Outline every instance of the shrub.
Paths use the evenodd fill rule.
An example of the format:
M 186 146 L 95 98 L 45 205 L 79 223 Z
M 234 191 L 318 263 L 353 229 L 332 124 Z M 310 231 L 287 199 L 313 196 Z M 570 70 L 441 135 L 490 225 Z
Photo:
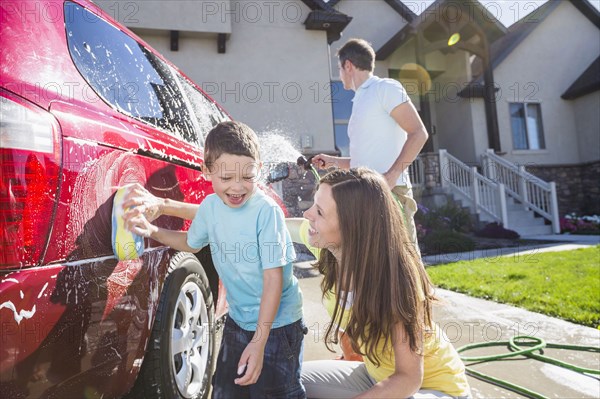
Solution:
M 439 208 L 431 210 L 419 204 L 419 212 L 416 213 L 415 220 L 417 227 L 418 236 L 424 237 L 431 232 L 442 230 L 451 230 L 464 233 L 472 231 L 473 226 L 472 219 L 469 211 L 452 203 L 449 203 Z
M 423 240 L 424 251 L 428 254 L 463 252 L 473 251 L 476 245 L 474 241 L 469 237 L 463 234 L 448 229 L 433 231 L 426 235 Z
M 506 229 L 500 224 L 496 222 L 492 222 L 487 224 L 484 228 L 480 230 L 475 232 L 475 235 L 480 237 L 502 239 L 517 239 L 521 236 L 516 232 L 512 230 Z
M 578 216 L 574 213 L 564 215 L 566 216 L 560 220 L 561 233 L 566 233 L 583 235 L 588 234 L 600 234 L 600 216 L 595 215 L 591 216 Z

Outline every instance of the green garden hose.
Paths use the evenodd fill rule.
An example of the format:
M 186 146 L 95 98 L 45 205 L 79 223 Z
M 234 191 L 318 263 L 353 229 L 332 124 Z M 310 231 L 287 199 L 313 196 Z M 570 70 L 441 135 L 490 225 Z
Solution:
M 310 166 L 310 169 L 313 174 L 314 178 L 315 176 L 315 181 L 318 183 L 320 180 L 320 176 L 317 171 L 313 166 Z
M 457 349 L 458 354 L 459 353 L 478 348 L 497 346 L 508 346 L 510 352 L 501 354 L 484 356 L 460 356 L 464 363 L 479 363 L 500 360 L 520 356 L 528 357 L 584 374 L 589 374 L 600 375 L 600 370 L 581 367 L 543 355 L 535 353 L 539 351 L 541 353 L 544 348 L 550 348 L 592 352 L 600 352 L 600 348 L 596 347 L 587 346 L 546 343 L 543 339 L 529 336 L 516 336 L 506 341 L 490 342 L 470 344 Z M 547 397 L 539 393 L 518 385 L 491 376 L 477 371 L 470 367 L 466 367 L 466 373 L 474 377 L 528 397 L 538 399 L 547 399 Z

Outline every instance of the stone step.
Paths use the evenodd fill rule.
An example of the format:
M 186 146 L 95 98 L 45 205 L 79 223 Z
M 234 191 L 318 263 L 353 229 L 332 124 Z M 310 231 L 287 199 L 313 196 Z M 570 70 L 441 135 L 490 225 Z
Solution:
M 513 230 L 523 236 L 550 234 L 552 234 L 552 228 L 550 225 L 546 225 L 544 219 L 540 217 L 535 217 L 534 212 L 525 210 L 521 204 L 515 203 L 513 199 L 509 197 L 507 199 L 508 229 Z M 457 203 L 466 208 L 469 208 L 469 201 L 457 195 L 451 195 Z M 494 222 L 495 220 L 486 214 L 480 213 L 478 216 L 479 221 L 485 223 Z
M 523 213 L 519 212 L 518 214 L 510 213 L 508 215 L 508 224 L 512 226 L 536 226 L 545 225 L 545 219 L 538 217 L 534 217 L 533 212 L 527 212 L 523 211 Z
M 519 226 L 514 228 L 509 225 L 509 229 L 513 230 L 520 234 L 520 236 L 544 235 L 548 235 L 552 234 L 552 227 L 549 225 L 527 226 Z
M 507 202 L 507 210 L 510 211 L 516 211 L 525 210 L 523 206 L 520 204 L 508 204 Z

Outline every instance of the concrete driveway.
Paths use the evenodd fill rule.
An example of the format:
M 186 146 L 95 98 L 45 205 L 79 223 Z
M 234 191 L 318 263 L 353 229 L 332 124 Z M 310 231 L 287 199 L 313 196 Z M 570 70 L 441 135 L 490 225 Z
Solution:
M 528 335 L 556 343 L 592 346 L 600 349 L 600 330 L 578 325 L 511 306 L 475 298 L 445 290 L 437 289 L 436 293 L 440 300 L 434 307 L 434 318 L 450 341 L 458 348 L 471 343 L 503 341 L 518 335 Z M 600 398 L 600 376 L 587 376 L 550 364 L 527 358 L 517 358 L 513 360 L 496 361 L 472 365 L 475 370 L 525 387 L 551 398 Z M 320 278 L 310 267 L 309 262 L 296 263 L 296 271 L 304 297 L 304 313 L 309 332 L 305 341 L 304 360 L 332 359 L 342 352 L 331 353 L 324 347 L 323 338 L 329 318 L 321 303 Z M 577 365 L 596 369 L 600 368 L 600 353 L 581 352 L 547 349 L 543 354 Z M 473 398 L 520 398 L 517 394 L 488 383 L 469 377 Z M 543 251 L 573 249 L 597 244 L 600 238 L 584 238 L 589 241 L 572 243 L 566 248 L 563 242 L 543 248 L 521 248 L 527 251 Z M 506 347 L 491 347 L 466 352 L 466 356 L 473 356 L 508 352 Z

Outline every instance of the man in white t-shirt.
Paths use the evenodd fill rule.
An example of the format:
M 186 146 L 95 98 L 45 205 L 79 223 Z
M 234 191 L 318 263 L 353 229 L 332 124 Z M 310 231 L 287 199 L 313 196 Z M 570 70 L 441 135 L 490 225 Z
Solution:
M 351 167 L 366 166 L 383 174 L 390 187 L 402 205 L 409 235 L 418 252 L 416 231 L 413 217 L 418 207 L 412 196 L 411 184 L 408 174 L 408 167 L 418 155 L 428 138 L 428 134 L 418 113 L 403 87 L 398 81 L 391 79 L 382 79 L 373 75 L 375 64 L 375 52 L 369 43 L 361 39 L 350 39 L 338 51 L 340 77 L 345 89 L 355 91 L 352 113 L 348 126 L 348 135 L 350 140 L 349 157 L 338 157 L 322 154 L 313 157 L 312 162 L 319 168 L 337 167 L 346 169 Z

